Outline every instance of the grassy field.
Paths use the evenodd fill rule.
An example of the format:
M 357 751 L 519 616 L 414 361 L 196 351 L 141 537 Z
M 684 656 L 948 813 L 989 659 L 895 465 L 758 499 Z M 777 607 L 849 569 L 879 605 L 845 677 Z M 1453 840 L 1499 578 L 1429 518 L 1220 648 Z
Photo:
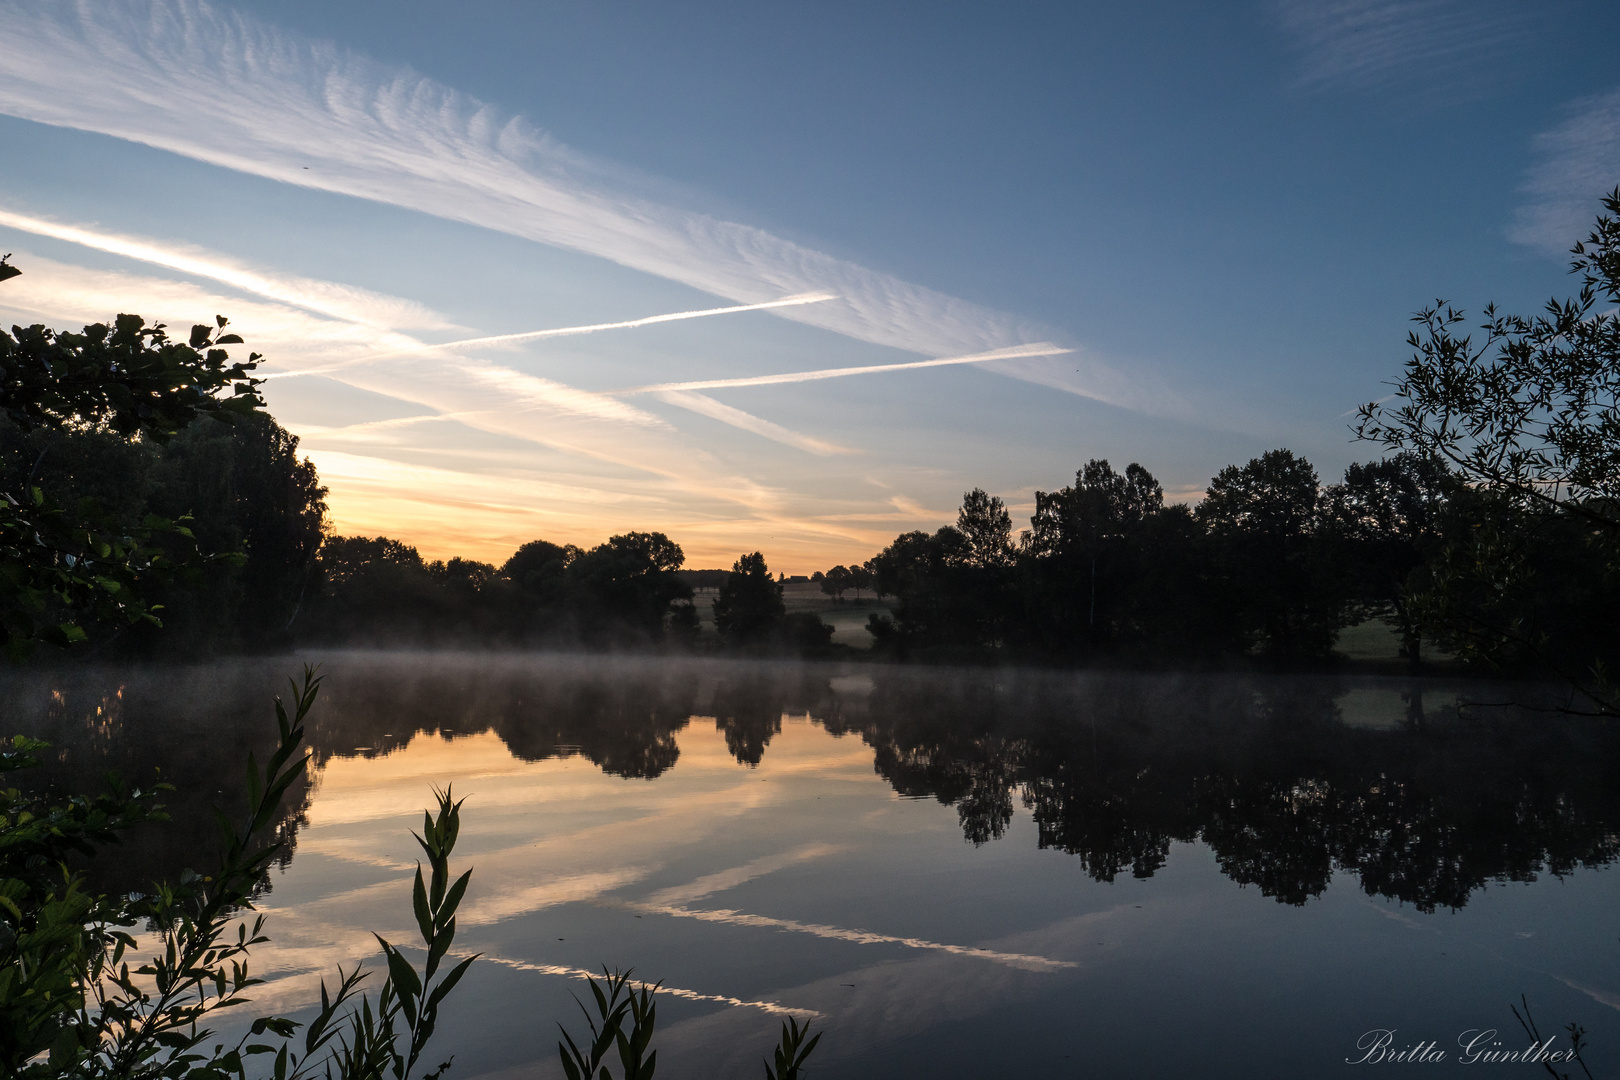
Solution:
M 1380 620 L 1374 619 L 1345 629 L 1340 632 L 1334 651 L 1353 660 L 1393 660 L 1399 658 L 1400 637 L 1396 631 Z
M 819 585 L 812 583 L 797 583 L 783 585 L 783 598 L 788 613 L 811 611 L 834 628 L 833 642 L 859 649 L 869 648 L 873 642 L 865 627 L 870 613 L 886 613 L 892 609 L 893 599 L 878 600 L 868 592 L 863 592 L 857 601 L 853 592 L 846 593 L 843 603 L 835 604 L 832 599 L 821 592 Z M 703 590 L 693 598 L 703 627 L 711 632 L 714 626 L 712 606 L 716 590 Z

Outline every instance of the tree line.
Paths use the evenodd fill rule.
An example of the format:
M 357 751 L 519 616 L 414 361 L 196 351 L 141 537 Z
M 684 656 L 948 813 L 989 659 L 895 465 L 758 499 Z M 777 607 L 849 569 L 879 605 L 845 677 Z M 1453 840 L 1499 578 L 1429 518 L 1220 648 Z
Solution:
M 1037 492 L 1029 527 L 1014 537 L 1012 517 L 1000 499 L 976 489 L 966 494 L 954 526 L 902 534 L 868 563 L 878 592 L 897 598 L 892 615 L 873 614 L 869 626 L 880 647 L 903 656 L 968 656 L 999 652 L 1058 661 L 1200 662 L 1254 656 L 1284 663 L 1326 658 L 1342 629 L 1376 617 L 1388 622 L 1400 638 L 1400 654 L 1417 663 L 1433 645 L 1506 668 L 1532 668 L 1543 651 L 1615 656 L 1620 632 L 1611 616 L 1620 595 L 1609 552 L 1570 518 L 1535 513 L 1512 500 L 1469 484 L 1439 457 L 1407 451 L 1378 462 L 1351 465 L 1339 483 L 1323 485 L 1309 462 L 1284 448 L 1220 470 L 1196 507 L 1167 503 L 1152 473 L 1134 462 L 1120 474 L 1105 460 L 1089 461 L 1063 489 Z M 1501 547 L 1492 566 L 1477 558 L 1482 531 Z M 1509 630 L 1534 627 L 1534 637 L 1515 642 Z M 1511 557 L 1512 589 L 1501 571 Z
M 1324 485 L 1309 462 L 1284 448 L 1218 471 L 1197 507 L 1166 504 L 1156 478 L 1135 462 L 1119 473 L 1104 459 L 1085 463 L 1069 486 L 1036 494 L 1034 515 L 1016 537 L 1007 506 L 983 490 L 968 491 L 953 526 L 905 533 L 867 561 L 818 575 L 830 597 L 869 588 L 894 603 L 868 622 L 876 651 L 893 658 L 1131 664 L 1300 663 L 1324 660 L 1343 628 L 1376 617 L 1390 623 L 1413 663 L 1440 648 L 1468 663 L 1564 677 L 1600 713 L 1618 708 L 1610 676 L 1620 653 L 1620 377 L 1620 315 L 1599 305 L 1620 302 L 1620 189 L 1615 189 L 1589 237 L 1571 249 L 1580 292 L 1529 318 L 1487 310 L 1476 335 L 1443 300 L 1416 314 L 1410 356 L 1388 402 L 1362 408 L 1356 433 L 1388 452 Z M 97 627 L 102 650 L 182 654 L 309 643 L 480 644 L 827 652 L 833 631 L 812 614 L 789 614 L 760 552 L 742 555 L 727 572 L 685 569 L 681 547 L 661 532 L 627 532 L 588 548 L 534 539 L 499 565 L 464 558 L 430 561 L 394 538 L 329 536 L 324 488 L 294 438 L 264 413 L 250 360 L 231 363 L 223 317 L 178 342 L 133 315 L 74 334 L 20 326 L 0 339 L 0 620 L 13 656 L 42 641 L 74 645 Z M 706 621 L 693 587 L 717 589 Z

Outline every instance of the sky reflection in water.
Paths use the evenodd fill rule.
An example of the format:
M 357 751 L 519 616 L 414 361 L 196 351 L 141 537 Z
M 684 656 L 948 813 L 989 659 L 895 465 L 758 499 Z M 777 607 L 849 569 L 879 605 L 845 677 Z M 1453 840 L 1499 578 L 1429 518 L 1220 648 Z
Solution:
M 1397 1046 L 1433 1039 L 1447 1049 L 1466 1028 L 1501 1028 L 1506 1046 L 1523 1042 L 1507 1006 L 1528 993 L 1546 1031 L 1576 1017 L 1592 1031 L 1594 1060 L 1620 1060 L 1620 892 L 1606 867 L 1620 849 L 1620 758 L 1613 735 L 1588 725 L 1499 713 L 1460 723 L 1453 704 L 1481 687 L 1370 679 L 1051 675 L 618 660 L 336 655 L 324 658 L 329 678 L 311 735 L 318 768 L 284 827 L 295 848 L 263 897 L 274 945 L 260 953 L 257 1009 L 298 1010 L 337 963 L 374 962 L 372 931 L 411 941 L 408 883 L 417 852 L 409 834 L 437 782 L 469 796 L 458 862 L 475 866 L 457 947 L 485 953 L 454 1000 L 438 1051 L 457 1055 L 453 1076 L 557 1076 L 554 1020 L 573 1020 L 580 973 L 611 963 L 664 982 L 660 1076 L 754 1076 L 784 1010 L 814 1017 L 826 1030 L 816 1076 L 990 1077 L 1030 1070 L 1158 1076 L 1307 1076 L 1341 1068 L 1363 1031 L 1394 1027 Z M 11 676 L 4 721 L 63 747 L 59 779 L 76 783 L 111 766 L 137 779 L 162 766 L 179 812 L 231 797 L 246 749 L 265 745 L 269 696 L 291 661 L 184 670 Z M 173 830 L 134 841 L 110 877 L 134 882 L 197 860 L 196 836 Z

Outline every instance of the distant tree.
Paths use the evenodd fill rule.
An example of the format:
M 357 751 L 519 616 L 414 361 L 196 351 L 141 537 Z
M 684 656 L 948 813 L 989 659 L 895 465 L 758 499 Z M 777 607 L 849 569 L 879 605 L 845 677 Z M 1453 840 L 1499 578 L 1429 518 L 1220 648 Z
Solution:
M 1011 517 L 1001 499 L 976 488 L 964 495 L 963 504 L 959 510 L 956 529 L 966 541 L 966 549 L 960 560 L 964 565 L 984 569 L 1006 568 L 1012 563 Z
M 869 563 L 853 565 L 848 568 L 850 586 L 856 593 L 857 601 L 861 598 L 860 594 L 864 590 L 871 590 L 873 586 L 874 574 Z
M 867 627 L 881 645 L 902 650 L 928 649 L 979 650 L 1000 648 L 1006 638 L 1009 617 L 1015 605 L 1012 568 L 1011 518 L 1001 500 L 977 488 L 966 493 L 955 526 L 944 526 L 932 535 L 920 531 L 903 534 L 869 563 L 877 593 L 897 597 L 893 616 L 873 615 Z
M 1195 514 L 1211 533 L 1230 611 L 1264 653 L 1282 660 L 1327 655 L 1349 611 L 1342 569 L 1334 566 L 1319 540 L 1323 506 L 1315 468 L 1286 449 L 1272 450 L 1242 466 L 1227 466 L 1212 481 Z
M 1121 476 L 1104 460 L 1093 459 L 1077 471 L 1074 484 L 1055 492 L 1036 492 L 1036 509 L 1026 543 L 1025 599 L 1037 645 L 1047 649 L 1093 651 L 1132 637 L 1130 624 L 1142 575 L 1152 569 L 1144 564 L 1140 534 L 1146 521 L 1164 510 L 1162 488 L 1147 470 L 1133 462 Z
M 524 634 L 535 634 L 553 626 L 561 617 L 568 590 L 567 570 L 582 553 L 575 545 L 559 545 L 543 540 L 534 540 L 523 545 L 500 567 L 500 575 L 514 587 L 516 609 L 511 618 Z
M 681 548 L 661 532 L 633 532 L 613 537 L 570 561 L 565 572 L 569 593 L 568 606 L 587 641 L 595 643 L 617 640 L 650 643 L 661 640 L 673 605 L 692 600 L 692 588 L 676 572 L 685 560 Z
M 775 639 L 784 651 L 800 655 L 814 655 L 826 650 L 831 644 L 835 628 L 824 622 L 815 612 L 801 611 L 784 615 L 775 632 Z
M 453 556 L 450 560 L 436 560 L 425 566 L 429 577 L 447 589 L 470 596 L 478 594 L 491 587 L 501 579 L 500 571 L 492 564 Z
M 755 552 L 738 558 L 713 604 L 716 628 L 723 639 L 736 645 L 764 645 L 785 618 L 786 612 L 780 584 L 773 580 L 761 553 Z
M 1383 461 L 1348 466 L 1343 482 L 1325 491 L 1327 520 L 1354 580 L 1354 597 L 1364 614 L 1383 618 L 1401 634 L 1401 655 L 1416 662 L 1422 658 L 1423 630 L 1416 617 L 1411 598 L 1427 586 L 1426 565 L 1440 547 L 1448 497 L 1458 486 L 1443 459 L 1405 451 Z
M 823 575 L 817 574 L 821 579 L 820 584 L 821 592 L 833 598 L 835 603 L 841 603 L 844 592 L 851 588 L 853 583 L 852 576 L 850 569 L 843 565 L 837 565 Z
M 432 640 L 444 627 L 448 616 L 446 592 L 435 582 L 416 548 L 389 537 L 353 537 L 333 536 L 322 545 L 319 560 L 324 586 L 308 622 L 308 632 L 317 639 L 331 642 L 370 641 L 389 644 Z

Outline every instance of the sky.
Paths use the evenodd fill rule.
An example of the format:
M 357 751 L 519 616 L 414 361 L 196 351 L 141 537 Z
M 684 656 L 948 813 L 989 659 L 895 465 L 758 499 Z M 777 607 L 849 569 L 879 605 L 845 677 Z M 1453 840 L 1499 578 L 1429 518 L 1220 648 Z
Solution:
M 459 555 L 498 563 L 533 538 L 589 546 L 628 530 L 665 531 L 700 568 L 761 550 L 772 569 L 801 574 L 870 556 L 903 531 L 945 525 L 970 487 L 1000 495 L 1024 526 L 1038 491 L 1063 487 L 1089 458 L 1146 465 L 1173 500 L 1195 500 L 1218 469 L 1283 445 L 1309 458 L 1326 483 L 1377 452 L 1349 430 L 1356 405 L 1385 396 L 1405 359 L 1410 313 L 1435 300 L 1527 312 L 1573 291 L 1567 256 L 1620 178 L 1620 4 L 1566 0 L 1234 0 L 1230 3 L 597 3 L 383 0 L 0 0 L 0 247 L 24 273 L 0 286 L 0 323 L 71 328 L 127 311 L 182 327 L 223 314 L 263 360 L 268 407 L 320 469 L 336 533 L 402 538 L 431 559 Z

